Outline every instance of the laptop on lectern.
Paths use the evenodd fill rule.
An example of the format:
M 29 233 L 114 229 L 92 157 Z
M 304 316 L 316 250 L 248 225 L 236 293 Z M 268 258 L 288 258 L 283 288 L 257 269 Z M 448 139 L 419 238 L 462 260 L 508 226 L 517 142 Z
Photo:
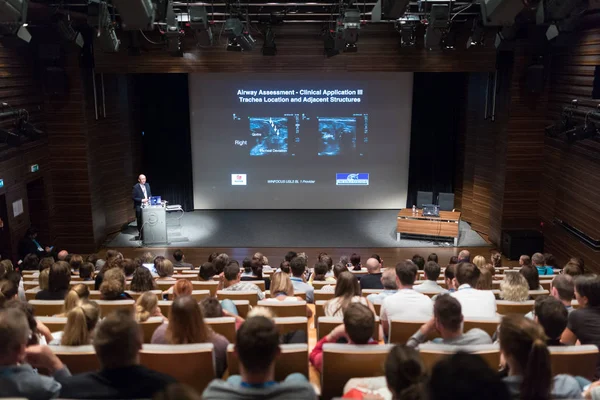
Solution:
M 425 216 L 435 217 L 439 217 L 439 206 L 434 204 L 424 204 L 423 206 L 423 210 L 422 215 Z
M 161 196 L 151 196 L 149 200 L 150 205 L 154 206 L 157 205 L 161 205 L 162 203 L 162 201 Z

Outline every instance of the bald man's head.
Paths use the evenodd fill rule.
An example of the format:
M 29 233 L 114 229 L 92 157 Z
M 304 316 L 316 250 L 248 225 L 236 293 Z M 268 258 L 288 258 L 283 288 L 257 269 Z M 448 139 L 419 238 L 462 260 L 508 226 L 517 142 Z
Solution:
M 65 261 L 69 253 L 65 250 L 61 250 L 58 254 L 57 256 L 59 261 Z
M 138 178 L 138 182 L 143 185 L 146 183 L 146 176 L 142 174 L 140 174 Z
M 463 250 L 459 253 L 458 258 L 459 264 L 462 260 L 462 262 L 470 262 L 470 252 L 467 250 Z
M 366 263 L 366 267 L 369 273 L 376 273 L 380 272 L 381 265 L 380 264 L 378 260 L 374 258 L 369 258 Z

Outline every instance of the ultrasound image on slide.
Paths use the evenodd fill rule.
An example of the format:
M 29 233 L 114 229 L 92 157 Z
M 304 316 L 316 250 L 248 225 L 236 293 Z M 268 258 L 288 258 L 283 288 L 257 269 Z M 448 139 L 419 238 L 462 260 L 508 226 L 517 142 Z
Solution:
M 250 132 L 253 139 L 254 146 L 250 149 L 250 156 L 262 156 L 270 154 L 283 153 L 287 153 L 288 149 L 288 135 L 287 118 L 273 117 L 250 117 L 249 122 Z
M 318 156 L 325 156 L 349 155 L 354 153 L 356 149 L 356 128 L 357 122 L 355 117 L 333 117 L 331 118 L 319 118 L 319 145 Z

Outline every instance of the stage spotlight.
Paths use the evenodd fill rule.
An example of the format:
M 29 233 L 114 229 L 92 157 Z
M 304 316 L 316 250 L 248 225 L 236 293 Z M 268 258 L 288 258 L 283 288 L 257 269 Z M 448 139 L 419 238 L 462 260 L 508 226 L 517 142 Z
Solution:
M 184 55 L 181 48 L 181 32 L 178 20 L 173 8 L 173 2 L 170 0 L 167 7 L 167 12 L 166 23 L 167 25 L 165 33 L 167 45 L 167 49 L 171 55 L 180 57 Z
M 194 31 L 196 39 L 199 45 L 203 46 L 204 45 L 208 46 L 212 45 L 213 41 L 213 34 L 210 25 L 209 26 L 208 14 L 205 6 L 192 6 L 189 13 L 190 17 L 190 28 Z
M 121 19 L 121 25 L 123 30 L 154 30 L 155 11 L 155 7 L 151 0 L 113 0 L 113 4 L 117 9 Z
M 382 0 L 382 4 L 381 7 L 384 14 L 387 18 L 393 19 L 397 19 L 402 17 L 406 12 L 410 3 L 410 0 Z
M 473 19 L 473 25 L 472 29 L 471 34 L 467 41 L 467 49 L 468 49 L 474 46 L 483 46 L 485 39 L 485 30 L 481 20 L 478 18 Z
M 248 51 L 253 49 L 255 42 L 255 40 L 248 32 L 244 31 L 244 26 L 242 22 L 239 18 L 228 18 L 225 22 L 224 30 L 228 37 L 227 51 Z
M 29 0 L 0 0 L 0 25 L 6 25 L 13 24 L 19 26 L 26 22 L 27 13 Z
M 405 21 L 400 21 L 397 26 L 397 30 L 399 31 L 401 37 L 400 42 L 401 47 L 416 47 L 416 30 L 417 26 L 413 23 L 408 23 Z
M 445 32 L 445 33 L 442 38 L 442 47 L 446 50 L 454 50 L 456 47 L 456 39 L 457 33 L 456 29 L 450 29 Z
M 118 52 L 120 45 L 120 41 L 117 37 L 113 22 L 110 15 L 106 1 L 101 1 L 96 4 L 91 2 L 88 6 L 88 21 L 91 26 L 97 26 L 97 37 L 99 46 L 103 51 L 110 52 Z
M 76 31 L 72 26 L 68 16 L 66 16 L 63 14 L 55 14 L 55 16 L 53 17 L 56 28 L 63 39 L 68 42 L 72 42 L 79 46 L 79 47 L 83 47 L 84 43 L 84 39 L 80 32 Z
M 584 125 L 580 125 L 566 131 L 565 136 L 568 143 L 573 143 L 577 141 L 592 138 L 598 136 L 600 132 L 594 123 L 588 122 Z
M 275 36 L 273 30 L 271 26 L 267 26 L 266 33 L 265 31 L 264 41 L 262 49 L 262 52 L 264 56 L 273 56 L 277 54 L 277 49 L 275 41 Z
M 515 18 L 524 8 L 523 0 L 481 0 L 480 5 L 481 15 L 484 26 L 510 26 L 514 24 Z

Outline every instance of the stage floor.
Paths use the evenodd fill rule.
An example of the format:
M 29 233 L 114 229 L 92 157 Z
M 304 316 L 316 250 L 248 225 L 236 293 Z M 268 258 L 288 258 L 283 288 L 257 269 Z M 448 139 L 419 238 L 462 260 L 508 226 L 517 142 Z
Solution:
M 413 240 L 403 238 L 400 242 L 396 241 L 396 218 L 399 210 L 212 210 L 204 211 L 198 210 L 183 214 L 178 221 L 177 217 L 182 213 L 173 213 L 168 216 L 168 231 L 169 245 L 145 246 L 146 247 L 217 247 L 221 248 L 276 247 L 298 248 L 305 247 L 336 248 L 399 248 L 454 247 L 451 241 Z M 138 247 L 142 246 L 142 242 L 136 239 L 137 231 L 134 221 L 104 245 L 111 248 Z M 491 246 L 486 240 L 471 228 L 468 223 L 460 221 L 458 247 L 474 247 Z

